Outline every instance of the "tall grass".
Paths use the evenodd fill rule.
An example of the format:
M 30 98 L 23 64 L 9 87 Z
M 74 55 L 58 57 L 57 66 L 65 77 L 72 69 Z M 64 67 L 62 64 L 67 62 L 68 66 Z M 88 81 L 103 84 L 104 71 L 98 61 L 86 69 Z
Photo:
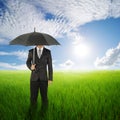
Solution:
M 48 91 L 49 105 L 48 109 L 44 117 L 40 115 L 39 111 L 40 111 L 41 100 L 40 95 L 38 99 L 38 104 L 37 108 L 36 115 L 33 120 L 43 120 L 41 119 L 48 120 L 119 120 L 120 118 L 120 71 L 104 71 L 82 72 L 64 72 L 60 71 L 62 72 L 55 72 L 54 74 L 54 78 L 53 83 L 49 85 Z M 29 90 L 29 82 L 30 72 L 26 71 L 0 71 L 0 119 L 3 120 L 27 120 L 29 116 L 28 114 L 29 106 L 30 91 Z

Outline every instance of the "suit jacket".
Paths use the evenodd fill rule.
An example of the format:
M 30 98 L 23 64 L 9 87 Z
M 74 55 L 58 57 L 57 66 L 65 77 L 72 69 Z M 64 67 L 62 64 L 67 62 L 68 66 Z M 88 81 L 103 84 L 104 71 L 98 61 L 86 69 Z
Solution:
M 52 59 L 50 50 L 46 49 L 47 48 L 43 48 L 43 51 L 41 57 L 39 58 L 37 54 L 37 50 L 35 47 L 35 62 L 36 66 L 34 67 L 37 68 L 33 71 L 31 71 L 31 81 L 37 81 L 39 78 L 41 81 L 45 81 L 52 80 L 53 78 L 53 72 L 52 63 Z M 31 66 L 33 61 L 33 49 L 29 50 L 29 52 L 28 57 L 26 63 L 27 67 L 31 70 Z

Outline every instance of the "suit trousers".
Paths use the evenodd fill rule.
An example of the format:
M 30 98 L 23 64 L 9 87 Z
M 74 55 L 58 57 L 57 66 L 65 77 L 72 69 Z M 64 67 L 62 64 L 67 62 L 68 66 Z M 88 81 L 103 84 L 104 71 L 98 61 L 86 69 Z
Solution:
M 40 89 L 41 101 L 42 99 L 42 105 L 47 105 L 48 103 L 47 90 L 48 92 L 48 81 L 40 81 L 39 79 L 36 81 L 30 81 L 30 100 L 32 105 L 35 105 L 37 103 L 38 93 Z

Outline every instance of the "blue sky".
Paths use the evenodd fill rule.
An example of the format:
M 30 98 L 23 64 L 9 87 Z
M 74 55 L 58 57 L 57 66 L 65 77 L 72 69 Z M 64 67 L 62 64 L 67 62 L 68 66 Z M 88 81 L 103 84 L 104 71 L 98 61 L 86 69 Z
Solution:
M 44 32 L 49 34 L 55 37 L 61 44 L 60 46 L 53 46 L 47 47 L 51 50 L 52 54 L 54 69 L 59 70 L 83 70 L 106 69 L 120 69 L 120 32 L 119 34 L 120 28 L 120 0 L 91 0 L 93 1 L 88 0 L 84 1 L 85 0 L 61 0 L 63 1 L 56 0 L 55 2 L 51 0 L 40 0 L 42 1 L 37 0 L 31 1 L 33 0 L 0 0 L 0 27 L 1 25 L 0 33 L 0 69 L 20 70 L 27 69 L 25 63 L 27 58 L 28 50 L 33 47 L 17 46 L 10 46 L 9 43 L 10 41 L 19 35 L 26 33 L 33 32 L 35 26 L 37 32 Z

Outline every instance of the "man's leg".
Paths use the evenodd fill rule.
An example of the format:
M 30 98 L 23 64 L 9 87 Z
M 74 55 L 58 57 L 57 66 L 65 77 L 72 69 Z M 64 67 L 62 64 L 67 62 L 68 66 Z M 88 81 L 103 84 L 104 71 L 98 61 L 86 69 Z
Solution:
M 48 99 L 47 95 L 48 87 L 48 81 L 40 81 L 40 85 L 39 83 L 40 87 L 40 92 L 42 101 L 42 105 L 43 107 L 47 107 L 48 105 Z
M 30 97 L 31 105 L 36 105 L 37 101 L 38 93 L 39 85 L 37 81 L 31 81 L 30 84 Z

